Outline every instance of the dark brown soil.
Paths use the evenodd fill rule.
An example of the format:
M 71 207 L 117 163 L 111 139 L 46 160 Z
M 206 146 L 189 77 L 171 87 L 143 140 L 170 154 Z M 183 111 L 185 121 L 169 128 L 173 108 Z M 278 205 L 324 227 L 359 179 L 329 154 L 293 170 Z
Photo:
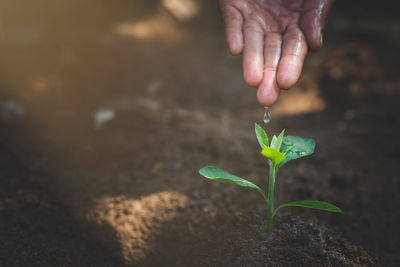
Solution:
M 32 175 L 18 161 L 13 154 L 4 147 L 0 147 L 0 185 L 1 189 L 0 202 L 0 235 L 2 241 L 0 245 L 0 266 L 111 266 L 122 261 L 117 257 L 113 258 L 111 254 L 95 241 L 88 224 L 84 221 L 77 221 L 61 203 L 55 203 L 45 190 L 32 180 Z
M 198 8 L 191 19 L 184 20 L 157 1 L 73 1 L 51 3 L 45 1 L 21 5 L 14 1 L 5 1 L 0 7 L 0 266 L 399 266 L 400 183 L 399 176 L 400 140 L 397 133 L 400 129 L 399 20 L 391 6 L 375 7 L 376 1 L 358 3 L 337 3 L 326 32 L 325 48 L 320 52 L 309 56 L 299 84 L 281 95 L 280 100 L 272 109 L 272 122 L 265 127 L 270 136 L 285 128 L 288 134 L 314 138 L 318 144 L 314 155 L 288 164 L 280 170 L 276 188 L 277 203 L 307 199 L 329 201 L 339 206 L 344 213 L 334 214 L 299 208 L 286 208 L 279 212 L 274 233 L 266 232 L 265 206 L 262 197 L 254 191 L 203 179 L 197 172 L 203 166 L 212 164 L 266 187 L 267 165 L 260 154 L 253 130 L 254 122 L 262 120 L 263 110 L 256 102 L 254 90 L 247 88 L 242 80 L 240 58 L 228 56 L 219 14 L 215 1 L 193 1 Z M 114 115 L 104 122 L 98 119 L 99 114 Z

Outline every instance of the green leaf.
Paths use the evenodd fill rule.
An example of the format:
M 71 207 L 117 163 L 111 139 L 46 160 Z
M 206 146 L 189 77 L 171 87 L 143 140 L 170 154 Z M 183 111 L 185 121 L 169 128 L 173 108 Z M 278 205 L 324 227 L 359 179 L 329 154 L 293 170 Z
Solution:
M 272 139 L 270 147 L 271 147 L 279 151 L 280 151 L 280 149 L 282 142 L 285 130 L 284 128 L 278 137 L 277 137 L 274 135 L 273 139 Z
M 276 145 L 277 139 L 276 135 L 273 135 L 271 142 L 270 147 L 275 149 Z
M 273 148 L 269 147 L 264 147 L 261 153 L 261 154 L 271 160 L 274 166 L 276 166 L 281 163 L 281 162 L 285 160 L 285 156 L 277 150 Z
M 302 157 L 310 155 L 314 152 L 315 145 L 315 141 L 312 139 L 307 139 L 296 136 L 284 136 L 282 142 L 282 146 L 281 144 L 280 152 L 284 155 L 286 159 L 281 163 L 279 167 L 292 160 Z
M 262 127 L 256 123 L 255 124 L 255 131 L 257 138 L 258 141 L 262 149 L 269 146 L 269 142 L 268 137 L 266 133 Z
M 206 178 L 214 180 L 218 180 L 222 182 L 234 184 L 239 186 L 252 188 L 257 190 L 262 191 L 261 188 L 251 182 L 244 179 L 236 176 L 216 167 L 212 166 L 207 166 L 199 170 L 199 173 Z
M 280 208 L 286 207 L 290 207 L 292 206 L 309 208 L 327 211 L 331 212 L 335 212 L 342 213 L 341 209 L 327 202 L 321 201 L 313 201 L 305 200 L 303 201 L 291 202 L 282 204 L 278 206 L 274 212 L 274 216 Z

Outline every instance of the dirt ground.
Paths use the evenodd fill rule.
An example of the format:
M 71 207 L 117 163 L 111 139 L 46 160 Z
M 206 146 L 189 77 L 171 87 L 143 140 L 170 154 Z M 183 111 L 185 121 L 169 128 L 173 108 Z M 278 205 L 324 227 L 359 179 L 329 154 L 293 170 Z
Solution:
M 277 203 L 307 199 L 329 201 L 343 209 L 342 215 L 298 208 L 283 208 L 278 214 L 275 232 L 271 235 L 266 232 L 265 206 L 260 194 L 251 190 L 206 180 L 197 173 L 199 168 L 211 164 L 248 179 L 266 189 L 267 164 L 260 154 L 253 128 L 255 122 L 261 123 L 264 109 L 256 103 L 255 91 L 244 84 L 241 72 L 241 57 L 231 57 L 226 48 L 220 16 L 215 1 L 77 1 L 41 1 L 29 3 L 2 1 L 0 8 L 0 266 L 399 266 L 400 182 L 399 178 L 400 140 L 397 133 L 400 128 L 400 55 L 400 21 L 393 7 L 373 5 L 376 1 L 354 1 L 337 1 L 325 33 L 325 45 L 323 51 L 308 56 L 300 82 L 289 91 L 282 93 L 279 102 L 271 108 L 272 122 L 264 127 L 271 136 L 285 127 L 287 134 L 316 139 L 315 155 L 288 164 L 280 170 L 276 188 Z

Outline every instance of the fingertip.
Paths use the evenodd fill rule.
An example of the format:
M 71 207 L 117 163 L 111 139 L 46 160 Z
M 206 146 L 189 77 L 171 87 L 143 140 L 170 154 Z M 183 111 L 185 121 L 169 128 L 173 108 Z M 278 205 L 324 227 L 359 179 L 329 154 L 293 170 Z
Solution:
M 260 104 L 265 106 L 269 106 L 273 104 L 277 101 L 280 91 L 275 79 L 275 75 L 267 77 L 264 77 L 262 84 L 258 87 L 257 94 L 257 99 Z
M 319 27 L 319 33 L 317 39 L 317 41 L 315 45 L 312 49 L 312 51 L 318 51 L 322 48 L 323 42 L 323 34 L 322 29 L 323 28 Z
M 243 73 L 245 82 L 250 86 L 255 87 L 261 83 L 263 76 L 264 59 L 263 56 L 264 32 L 260 24 L 256 20 L 252 19 L 248 19 L 244 25 L 243 34 Z
M 310 51 L 314 51 L 314 52 L 318 51 L 322 48 L 323 42 L 323 37 L 321 28 L 317 26 L 315 31 L 309 34 L 306 33 L 306 37 L 307 41 Z
M 277 76 L 277 82 L 280 88 L 285 90 L 289 89 L 294 86 L 294 85 L 298 80 L 300 76 L 301 70 L 301 65 L 300 67 L 297 63 L 291 62 L 286 61 L 288 60 L 282 60 L 279 66 Z
M 313 51 L 318 51 L 322 48 L 323 42 L 323 35 L 322 30 L 320 27 L 319 32 L 315 38 L 315 42 L 311 47 L 310 45 L 310 50 Z
M 242 28 L 243 20 L 242 16 L 238 10 L 232 6 L 225 3 L 225 4 L 221 1 L 222 12 L 224 17 L 225 28 L 226 38 L 230 51 L 232 55 L 237 55 L 241 53 L 243 49 L 243 41 Z
M 243 48 L 243 44 L 241 41 L 237 40 L 234 40 L 236 41 L 232 41 L 228 43 L 230 53 L 235 56 L 240 54 L 242 52 Z
M 255 51 L 249 51 L 248 48 L 243 48 L 245 49 L 243 57 L 243 76 L 245 81 L 249 86 L 253 87 L 257 87 L 262 82 L 263 74 L 263 60 L 261 56 L 261 52 Z
M 292 74 L 292 75 L 285 73 L 281 74 L 278 74 L 277 78 L 277 82 L 280 88 L 286 90 L 287 90 L 294 86 L 296 82 L 297 82 L 299 77 Z
M 303 15 L 300 24 L 302 29 L 305 34 L 309 48 L 313 51 L 317 51 L 321 49 L 323 41 L 322 31 L 327 21 L 327 16 L 333 4 L 334 0 L 309 0 L 304 3 Z
M 255 87 L 259 86 L 262 80 L 262 72 L 258 70 L 252 70 L 254 71 L 246 70 L 244 72 L 244 79 L 247 85 L 252 86 L 250 87 Z
M 307 12 L 303 17 L 300 24 L 301 28 L 303 31 L 307 41 L 308 46 L 311 51 L 319 51 L 322 47 L 323 42 L 322 27 L 320 19 L 316 16 L 315 16 L 314 12 Z
M 277 77 L 277 83 L 281 89 L 289 89 L 296 83 L 300 76 L 302 70 L 305 57 L 308 49 L 306 41 L 304 35 L 301 31 L 297 26 L 293 26 L 292 28 L 288 28 L 284 36 L 283 49 L 282 56 L 278 66 Z
M 226 37 L 230 53 L 233 55 L 237 55 L 241 53 L 243 49 L 243 36 L 241 31 L 236 28 L 235 29 L 231 29 L 227 30 L 226 35 Z
M 270 106 L 276 102 L 278 98 L 279 94 L 279 92 L 277 93 L 265 94 L 265 91 L 258 89 L 257 94 L 257 100 L 259 103 L 260 104 L 264 106 Z

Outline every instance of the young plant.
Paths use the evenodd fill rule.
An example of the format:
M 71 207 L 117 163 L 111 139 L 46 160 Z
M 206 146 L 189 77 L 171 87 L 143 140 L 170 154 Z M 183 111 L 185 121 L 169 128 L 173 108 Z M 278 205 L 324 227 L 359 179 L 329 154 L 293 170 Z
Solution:
M 314 152 L 315 145 L 315 141 L 311 139 L 306 139 L 296 136 L 284 136 L 284 129 L 278 137 L 274 135 L 270 143 L 267 135 L 263 128 L 256 123 L 255 126 L 255 132 L 259 143 L 261 147 L 261 154 L 268 159 L 269 165 L 269 177 L 268 194 L 255 184 L 242 178 L 236 176 L 218 168 L 211 166 L 207 166 L 199 170 L 199 173 L 206 178 L 236 185 L 255 189 L 261 193 L 267 205 L 268 209 L 267 217 L 268 221 L 268 231 L 273 231 L 273 219 L 277 212 L 280 208 L 293 206 L 309 208 L 333 212 L 342 212 L 339 208 L 327 202 L 306 200 L 281 204 L 275 208 L 274 203 L 274 190 L 277 172 L 283 165 L 292 160 L 310 155 Z

